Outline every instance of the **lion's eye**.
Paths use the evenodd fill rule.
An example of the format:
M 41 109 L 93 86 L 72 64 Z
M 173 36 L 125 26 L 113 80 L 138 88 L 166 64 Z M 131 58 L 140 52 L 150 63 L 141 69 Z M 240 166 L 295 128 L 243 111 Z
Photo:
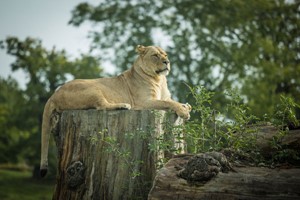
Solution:
M 158 54 L 151 55 L 154 56 L 152 57 L 159 58 Z

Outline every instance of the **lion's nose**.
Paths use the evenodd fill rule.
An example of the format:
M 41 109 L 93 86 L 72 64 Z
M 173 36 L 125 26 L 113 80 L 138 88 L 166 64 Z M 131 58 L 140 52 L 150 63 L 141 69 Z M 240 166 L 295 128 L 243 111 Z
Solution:
M 170 63 L 168 60 L 163 61 L 164 64 L 167 65 Z

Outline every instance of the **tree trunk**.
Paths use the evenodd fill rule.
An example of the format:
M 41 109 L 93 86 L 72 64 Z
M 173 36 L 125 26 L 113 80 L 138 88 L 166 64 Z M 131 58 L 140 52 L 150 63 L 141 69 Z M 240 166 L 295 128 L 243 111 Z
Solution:
M 64 111 L 60 116 L 59 124 L 54 124 L 52 130 L 55 138 L 58 151 L 58 172 L 56 185 L 53 199 L 99 199 L 103 200 L 107 199 L 111 200 L 118 199 L 146 199 L 152 184 L 159 161 L 170 155 L 170 151 L 166 151 L 158 148 L 160 142 L 163 142 L 164 146 L 181 148 L 181 154 L 184 149 L 184 143 L 179 143 L 175 135 L 181 133 L 174 129 L 170 131 L 168 124 L 175 125 L 179 125 L 183 121 L 173 113 L 167 113 L 164 111 L 136 111 L 132 110 L 126 111 L 108 111 L 86 110 L 73 110 L 71 111 Z
M 287 199 L 289 200 L 300 199 L 300 176 L 299 159 L 291 155 L 285 158 L 288 163 L 283 164 L 274 169 L 263 167 L 253 167 L 245 165 L 244 167 L 234 167 L 235 172 L 231 171 L 227 173 L 219 172 L 211 179 L 204 181 L 195 183 L 186 180 L 182 178 L 182 167 L 187 168 L 187 164 L 194 155 L 178 155 L 169 160 L 163 168 L 158 171 L 147 200 L 185 200 L 189 199 L 198 200 L 204 200 L 208 199 L 213 200 L 233 200 L 237 199 L 242 200 L 257 200 L 262 199 L 283 200 Z M 278 133 L 278 129 L 273 126 L 267 125 L 259 127 L 257 138 L 257 146 L 261 153 L 266 159 L 271 158 L 281 149 L 275 149 L 271 142 Z M 298 152 L 300 151 L 300 130 L 292 130 L 282 138 L 280 145 L 282 148 Z M 197 171 L 206 172 L 201 174 L 209 174 L 209 168 L 204 168 L 199 165 Z M 197 175 L 202 173 L 194 173 L 193 175 L 198 178 Z M 294 165 L 288 164 L 293 163 Z M 188 165 L 192 167 L 193 165 Z
M 190 199 L 197 200 L 251 200 L 258 200 L 262 199 L 267 200 L 291 200 L 300 199 L 300 168 L 282 169 L 272 169 L 260 167 L 245 167 L 235 168 L 236 172 L 222 173 L 221 171 L 217 176 L 206 182 L 193 185 L 184 179 L 178 177 L 178 171 L 177 166 L 181 166 L 185 164 L 192 155 L 184 156 L 172 158 L 163 168 L 159 170 L 153 184 L 153 186 L 149 194 L 148 200 L 186 200 Z

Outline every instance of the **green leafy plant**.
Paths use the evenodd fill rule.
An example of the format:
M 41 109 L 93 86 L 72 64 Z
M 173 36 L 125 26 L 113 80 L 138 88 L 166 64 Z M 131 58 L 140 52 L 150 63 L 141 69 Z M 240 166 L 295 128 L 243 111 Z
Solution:
M 216 111 L 211 108 L 211 100 L 214 93 L 207 90 L 205 87 L 201 86 L 192 87 L 188 86 L 193 97 L 195 101 L 195 105 L 193 105 L 193 111 L 195 116 L 194 120 L 188 122 L 185 126 L 185 130 L 187 135 L 186 139 L 188 146 L 190 152 L 195 153 L 202 151 L 206 151 L 217 146 L 218 144 L 216 136 L 216 128 L 213 124 L 217 121 L 215 119 Z
M 283 129 L 286 127 L 291 126 L 295 127 L 299 126 L 299 122 L 296 116 L 295 110 L 296 108 L 300 108 L 300 105 L 295 102 L 293 98 L 287 96 L 281 95 L 280 98 L 280 103 L 276 105 L 276 107 L 272 122 L 275 125 Z
M 250 125 L 253 122 L 259 119 L 249 113 L 250 108 L 245 104 L 243 102 L 242 98 L 233 90 L 226 91 L 225 94 L 229 102 L 226 106 L 226 111 L 231 114 L 230 116 L 221 113 L 212 107 L 213 103 L 212 100 L 214 93 L 201 86 L 189 87 L 191 93 L 195 100 L 195 105 L 193 105 L 194 119 L 189 122 L 185 125 L 186 137 L 188 144 L 189 150 L 193 153 L 224 149 L 224 148 L 239 149 L 249 149 L 253 148 L 253 142 L 256 138 L 257 127 Z
M 285 148 L 282 144 L 282 141 L 285 135 L 286 136 L 289 132 L 289 127 L 297 127 L 299 126 L 299 122 L 296 116 L 295 110 L 296 108 L 300 108 L 300 105 L 295 102 L 293 98 L 287 96 L 281 95 L 280 98 L 280 103 L 276 105 L 276 109 L 272 118 L 272 123 L 277 127 L 278 131 L 278 132 L 273 138 L 271 142 L 271 144 L 272 148 L 276 150 L 272 157 L 272 161 L 275 162 L 285 162 L 285 161 L 290 159 L 295 160 L 300 160 L 300 154 L 294 150 Z
M 259 147 L 257 145 L 258 138 L 257 138 L 259 126 L 266 123 L 270 123 L 276 126 L 279 132 L 274 136 L 271 145 L 275 152 L 272 156 L 272 161 L 267 163 L 282 162 L 290 159 L 299 160 L 299 153 L 294 150 L 282 146 L 282 139 L 288 132 L 290 126 L 295 127 L 299 126 L 299 121 L 298 121 L 295 113 L 295 109 L 300 107 L 292 98 L 282 95 L 280 99 L 280 104 L 277 105 L 275 112 L 273 116 L 264 115 L 262 120 L 252 114 L 249 106 L 245 103 L 243 98 L 236 91 L 238 90 L 228 90 L 224 92 L 228 103 L 226 105 L 226 114 L 218 111 L 214 109 L 212 100 L 214 93 L 201 86 L 189 87 L 192 96 L 195 100 L 195 105 L 193 105 L 193 110 L 194 118 L 184 125 L 185 139 L 187 142 L 189 152 L 196 153 L 217 150 L 230 149 L 240 155 L 251 157 L 251 161 L 257 164 L 260 162 L 265 162 L 265 158 L 261 155 Z
M 227 90 L 225 93 L 230 100 L 228 104 L 226 109 L 227 113 L 231 113 L 233 117 L 223 125 L 225 130 L 227 130 L 228 138 L 228 142 L 227 146 L 234 149 L 238 149 L 251 150 L 255 148 L 255 142 L 257 138 L 257 127 L 254 122 L 256 122 L 260 119 L 250 113 L 250 109 L 248 105 L 244 103 L 241 97 L 236 91 L 232 90 Z

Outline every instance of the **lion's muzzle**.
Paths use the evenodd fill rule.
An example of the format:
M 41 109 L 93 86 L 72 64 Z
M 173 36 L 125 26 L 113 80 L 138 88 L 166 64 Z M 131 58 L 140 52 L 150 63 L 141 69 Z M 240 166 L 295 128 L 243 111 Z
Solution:
M 159 74 L 163 72 L 168 71 L 170 70 L 167 68 L 163 68 L 165 69 L 157 70 L 156 73 Z

